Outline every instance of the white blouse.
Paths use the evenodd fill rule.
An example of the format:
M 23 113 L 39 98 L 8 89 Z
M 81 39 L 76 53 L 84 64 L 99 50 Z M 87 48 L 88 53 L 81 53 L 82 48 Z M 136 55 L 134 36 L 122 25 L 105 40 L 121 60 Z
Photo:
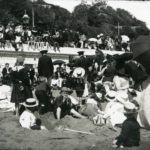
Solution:
M 36 118 L 32 112 L 28 110 L 25 110 L 21 115 L 19 121 L 22 127 L 24 128 L 31 129 L 32 126 L 35 125 L 36 121 Z

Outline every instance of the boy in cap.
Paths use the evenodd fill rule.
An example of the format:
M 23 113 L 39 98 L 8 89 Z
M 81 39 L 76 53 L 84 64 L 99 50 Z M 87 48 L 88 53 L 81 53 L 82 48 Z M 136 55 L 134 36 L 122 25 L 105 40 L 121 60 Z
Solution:
M 64 87 L 61 90 L 61 91 L 60 95 L 55 98 L 54 103 L 54 113 L 56 116 L 57 120 L 59 120 L 66 115 L 72 114 L 76 117 L 81 118 L 85 118 L 85 117 L 78 113 L 76 110 L 75 106 L 72 102 L 70 96 L 69 96 L 72 91 L 70 88 Z
M 139 146 L 140 142 L 140 126 L 136 119 L 137 114 L 138 110 L 138 105 L 137 107 L 135 102 L 135 104 L 130 102 L 129 102 L 125 104 L 124 109 L 125 110 L 124 113 L 127 118 L 123 123 L 122 125 L 122 129 L 120 134 L 113 142 L 113 147 L 117 148 L 119 147 L 121 148 L 126 147 Z

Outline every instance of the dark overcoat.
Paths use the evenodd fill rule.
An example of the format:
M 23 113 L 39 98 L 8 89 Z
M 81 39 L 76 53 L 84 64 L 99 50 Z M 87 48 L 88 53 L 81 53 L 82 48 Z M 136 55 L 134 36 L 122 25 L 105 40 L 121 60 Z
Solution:
M 44 55 L 40 57 L 38 63 L 38 70 L 39 76 L 42 76 L 47 77 L 47 78 L 52 76 L 54 68 L 53 65 L 51 57 L 46 55 Z

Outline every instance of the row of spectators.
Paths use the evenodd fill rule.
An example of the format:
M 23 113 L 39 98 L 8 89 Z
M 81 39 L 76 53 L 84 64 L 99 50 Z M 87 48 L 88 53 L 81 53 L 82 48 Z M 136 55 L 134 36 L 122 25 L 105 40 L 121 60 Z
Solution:
M 22 44 L 27 44 L 31 45 L 35 42 L 43 42 L 47 43 L 49 48 L 53 47 L 54 51 L 59 50 L 59 47 L 74 47 L 81 48 L 96 49 L 94 48 L 98 47 L 101 49 L 110 50 L 129 51 L 128 44 L 129 40 L 125 40 L 120 36 L 121 37 L 116 37 L 105 35 L 102 33 L 98 34 L 96 38 L 88 38 L 84 33 L 80 33 L 77 31 L 69 30 L 71 29 L 57 30 L 45 31 L 42 29 L 35 28 L 31 29 L 31 28 L 27 26 L 17 25 L 15 26 L 11 21 L 5 28 L 0 22 L 0 48 L 10 47 L 10 42 L 12 46 L 17 52 L 19 49 L 23 49 Z

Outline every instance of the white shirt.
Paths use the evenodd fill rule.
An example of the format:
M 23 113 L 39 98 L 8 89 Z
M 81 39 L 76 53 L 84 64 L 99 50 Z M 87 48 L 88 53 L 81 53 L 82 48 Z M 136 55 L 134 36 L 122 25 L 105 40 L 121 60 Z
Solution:
M 113 82 L 117 91 L 120 90 L 128 89 L 129 87 L 129 79 L 125 77 L 122 77 L 115 75 L 113 79 Z
M 93 104 L 97 105 L 98 104 L 97 101 L 92 98 L 88 98 L 86 103 L 91 104 Z
M 35 126 L 36 118 L 33 113 L 29 110 L 25 110 L 21 115 L 19 121 L 22 127 L 24 128 L 31 129 L 31 128 L 34 124 Z
M 51 82 L 51 86 L 58 86 L 58 79 L 52 79 Z

